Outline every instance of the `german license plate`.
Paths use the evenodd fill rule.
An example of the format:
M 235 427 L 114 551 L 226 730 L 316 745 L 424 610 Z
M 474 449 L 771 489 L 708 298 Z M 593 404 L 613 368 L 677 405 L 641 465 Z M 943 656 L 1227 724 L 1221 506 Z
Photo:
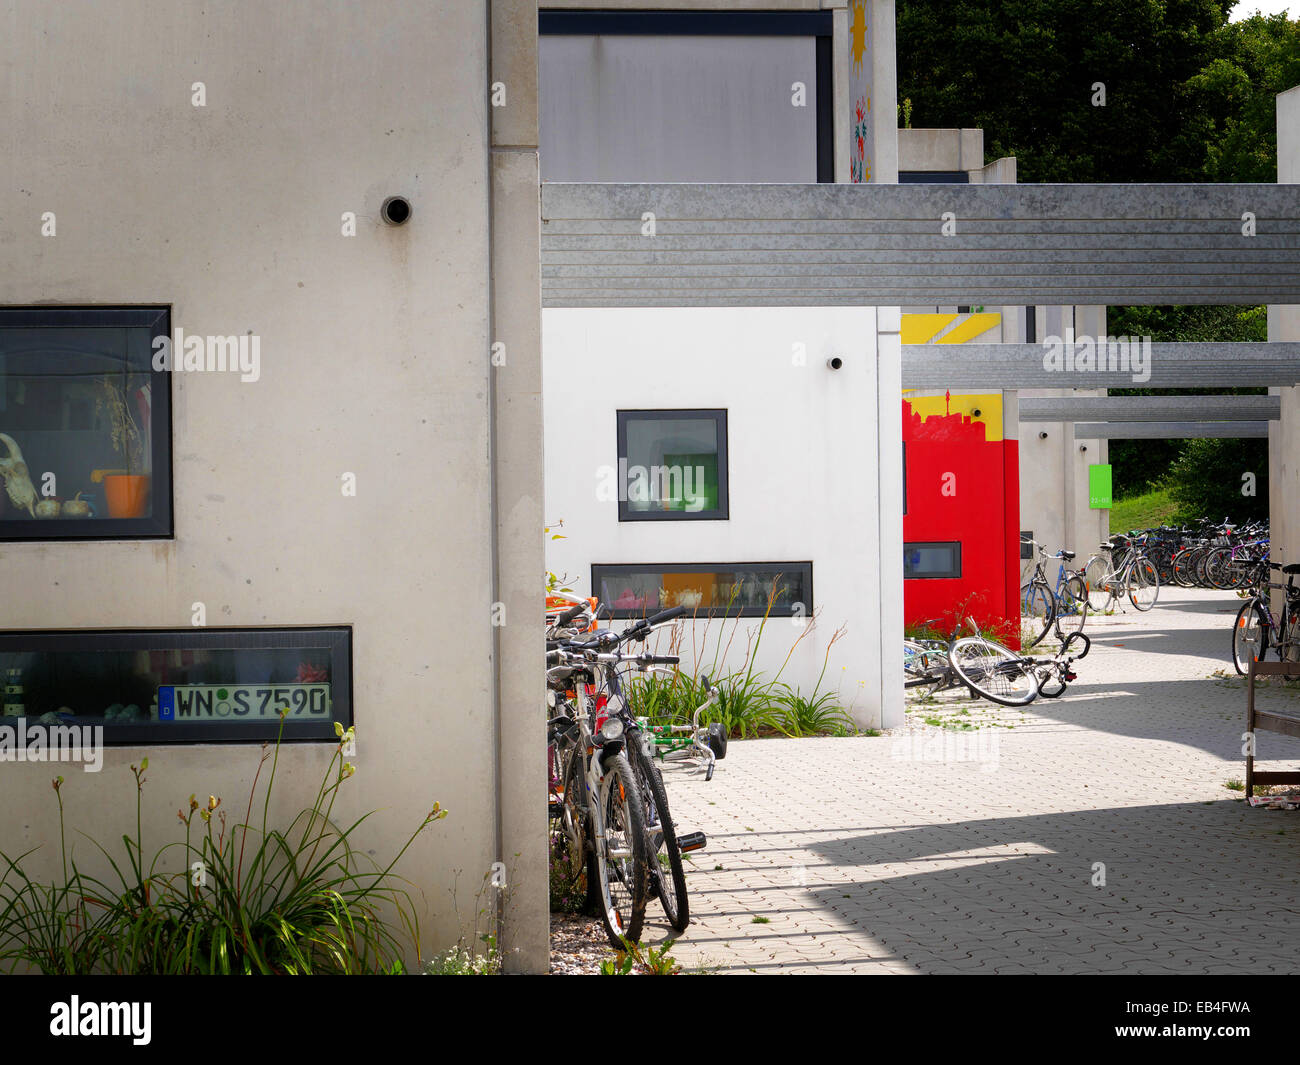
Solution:
M 291 717 L 327 718 L 331 715 L 330 684 L 290 684 L 269 685 L 189 685 L 163 686 L 158 689 L 158 717 L 160 721 L 200 721 L 231 719 L 258 720 L 278 719 L 282 711 L 287 709 Z

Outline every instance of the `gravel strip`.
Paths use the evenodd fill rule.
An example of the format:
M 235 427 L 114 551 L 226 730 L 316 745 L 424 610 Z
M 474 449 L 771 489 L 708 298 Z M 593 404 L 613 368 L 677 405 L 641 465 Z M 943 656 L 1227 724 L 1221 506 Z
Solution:
M 599 974 L 601 963 L 614 957 L 600 919 L 581 915 L 552 913 L 550 937 L 550 974 L 555 975 L 584 975 Z

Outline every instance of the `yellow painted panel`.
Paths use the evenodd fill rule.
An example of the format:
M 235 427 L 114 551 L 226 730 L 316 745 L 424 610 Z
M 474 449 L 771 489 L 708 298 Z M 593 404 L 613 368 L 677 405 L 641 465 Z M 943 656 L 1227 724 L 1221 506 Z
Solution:
M 958 344 L 965 343 L 979 336 L 998 325 L 1000 321 L 1000 313 L 992 312 L 983 312 L 969 315 L 966 319 L 942 337 L 939 343 L 946 344 Z
M 957 314 L 928 314 L 910 313 L 901 315 L 901 343 L 906 344 L 925 344 L 957 318 Z

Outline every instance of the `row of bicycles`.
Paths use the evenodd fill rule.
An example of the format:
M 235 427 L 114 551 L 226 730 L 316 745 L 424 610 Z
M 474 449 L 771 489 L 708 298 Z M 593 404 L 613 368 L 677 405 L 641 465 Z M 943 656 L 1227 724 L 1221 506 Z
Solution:
M 1234 526 L 1226 517 L 1221 523 L 1205 519 L 1188 526 L 1164 526 L 1132 534 L 1144 538 L 1147 556 L 1156 565 L 1160 580 L 1163 584 L 1223 590 L 1247 589 L 1257 580 L 1258 564 L 1269 557 L 1269 528 L 1266 522 L 1252 522 Z
M 611 945 L 617 949 L 639 940 L 649 905 L 657 898 L 672 929 L 683 932 L 690 920 L 683 856 L 706 846 L 704 833 L 679 834 L 671 814 L 660 763 L 673 757 L 694 760 L 710 780 L 716 761 L 726 755 L 726 735 L 721 725 L 702 722 L 720 694 L 705 676 L 700 683 L 706 697 L 689 724 L 655 725 L 629 710 L 628 687 L 632 674 L 676 671 L 679 656 L 650 653 L 643 645 L 654 632 L 687 612 L 680 606 L 637 621 L 619 634 L 601 626 L 609 614 L 597 601 L 560 594 L 558 598 L 571 604 L 559 611 L 548 605 L 546 666 L 548 805 L 552 890 L 577 901 L 584 912 L 598 912 Z

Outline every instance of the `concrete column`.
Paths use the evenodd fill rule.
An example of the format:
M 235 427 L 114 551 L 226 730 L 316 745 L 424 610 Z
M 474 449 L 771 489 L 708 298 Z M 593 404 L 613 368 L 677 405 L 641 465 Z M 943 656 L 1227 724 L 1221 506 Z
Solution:
M 879 573 L 880 634 L 881 728 L 895 728 L 904 724 L 902 655 L 904 590 L 903 564 L 901 313 L 898 308 L 877 308 L 877 406 L 879 509 L 879 557 L 867 561 Z
M 846 10 L 835 14 L 834 26 L 838 27 L 842 16 L 845 29 L 843 54 L 847 75 L 847 97 L 840 112 L 848 115 L 848 180 L 853 183 L 864 182 L 896 183 L 898 179 L 897 87 L 895 53 L 895 0 L 849 0 Z M 837 36 L 833 39 L 838 47 L 841 39 Z
M 544 562 L 540 270 L 540 204 L 537 108 L 537 0 L 488 0 L 491 82 L 505 84 L 507 106 L 491 108 L 490 181 L 492 340 L 504 358 L 483 357 L 491 399 L 494 530 L 494 601 L 504 605 L 504 624 L 494 627 L 495 786 L 497 799 L 495 860 L 504 866 L 506 889 L 493 900 L 501 904 L 501 947 L 508 972 L 546 972 L 549 964 L 549 898 L 546 814 L 541 800 L 545 787 L 544 677 L 542 607 Z
M 1270 529 L 1273 560 L 1290 563 L 1300 560 L 1300 476 L 1300 462 L 1296 457 L 1300 452 L 1300 387 L 1269 389 L 1281 397 L 1281 416 L 1279 421 L 1270 423 L 1269 434 Z M 1300 183 L 1300 86 L 1277 96 L 1278 182 L 1283 183 Z M 1268 308 L 1268 340 L 1275 342 L 1300 342 L 1300 305 L 1273 305 Z

